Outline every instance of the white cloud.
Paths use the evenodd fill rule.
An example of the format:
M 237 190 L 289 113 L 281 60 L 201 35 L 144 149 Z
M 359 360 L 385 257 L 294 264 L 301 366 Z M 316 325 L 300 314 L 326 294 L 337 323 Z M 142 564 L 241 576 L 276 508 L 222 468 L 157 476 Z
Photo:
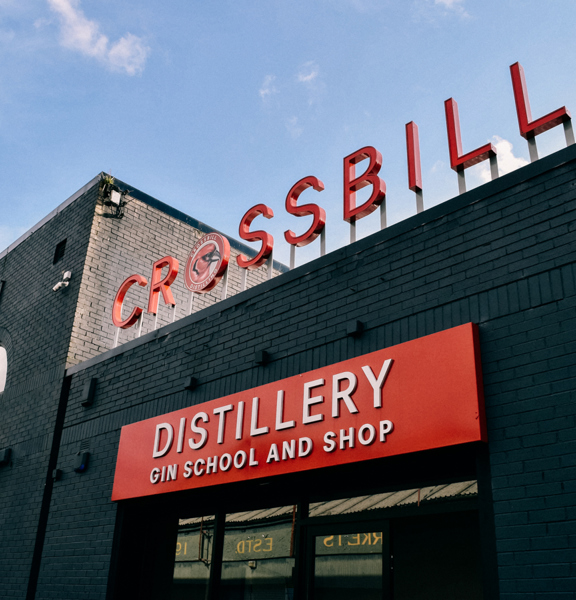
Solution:
M 470 16 L 466 11 L 464 7 L 464 0 L 434 0 L 434 4 L 444 9 L 445 11 L 454 13 L 462 17 L 468 17 Z
M 491 141 L 496 148 L 498 161 L 499 173 L 501 175 L 506 174 L 528 164 L 527 160 L 523 158 L 514 156 L 512 151 L 513 147 L 512 143 L 507 140 L 503 139 L 498 136 L 494 136 Z M 485 161 L 479 173 L 479 177 L 483 184 L 491 180 L 490 168 L 487 161 Z
M 278 91 L 274 85 L 274 82 L 276 78 L 274 75 L 267 75 L 265 78 L 261 88 L 260 87 L 259 94 L 263 101 L 265 101 L 273 95 L 278 93 Z
M 310 83 L 314 81 L 318 76 L 319 72 L 319 68 L 317 64 L 313 61 L 309 61 L 302 66 L 298 74 L 297 78 L 299 82 L 306 83 Z
M 433 173 L 435 173 L 442 170 L 443 169 L 445 165 L 444 161 L 440 160 L 437 160 L 431 168 L 430 171 Z
M 303 128 L 299 124 L 299 120 L 297 116 L 293 116 L 286 120 L 285 126 L 289 133 L 292 138 L 295 139 L 299 137 L 303 132 Z
M 79 6 L 79 0 L 48 0 L 49 7 L 58 14 L 61 22 L 61 42 L 64 47 L 77 51 L 87 56 L 95 58 L 115 71 L 123 71 L 130 75 L 141 73 L 144 68 L 146 60 L 150 50 L 139 37 L 129 33 L 124 36 L 114 43 L 110 44 L 108 37 L 100 32 L 100 27 L 98 23 L 87 18 Z
M 413 0 L 413 7 L 414 15 L 417 20 L 423 20 L 434 25 L 438 25 L 438 19 L 442 17 L 456 16 L 462 19 L 468 19 L 472 18 L 465 8 L 465 0 Z
M 303 85 L 307 95 L 307 102 L 309 106 L 311 106 L 318 103 L 322 96 L 325 88 L 320 76 L 320 69 L 318 65 L 315 61 L 308 61 L 301 66 L 298 71 L 296 76 L 296 80 L 298 83 Z

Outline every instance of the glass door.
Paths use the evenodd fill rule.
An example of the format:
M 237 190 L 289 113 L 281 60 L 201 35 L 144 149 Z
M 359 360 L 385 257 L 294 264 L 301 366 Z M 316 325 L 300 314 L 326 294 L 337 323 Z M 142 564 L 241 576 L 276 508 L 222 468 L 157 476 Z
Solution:
M 366 524 L 350 523 L 310 528 L 308 543 L 310 570 L 308 576 L 308 600 L 390 600 L 390 540 L 388 523 L 384 520 Z

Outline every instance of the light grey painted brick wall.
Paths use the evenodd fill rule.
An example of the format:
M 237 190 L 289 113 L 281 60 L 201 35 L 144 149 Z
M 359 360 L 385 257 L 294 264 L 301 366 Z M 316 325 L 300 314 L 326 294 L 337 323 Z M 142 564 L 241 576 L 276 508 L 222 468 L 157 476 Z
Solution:
M 176 320 L 188 315 L 190 292 L 185 288 L 183 272 L 190 252 L 196 241 L 206 234 L 191 226 L 137 199 L 129 197 L 123 219 L 109 218 L 109 209 L 104 206 L 100 197 L 96 207 L 84 269 L 67 362 L 67 367 L 77 364 L 113 347 L 115 331 L 111 316 L 114 299 L 120 285 L 129 276 L 137 273 L 147 277 L 149 284 L 146 288 L 134 285 L 126 296 L 123 316 L 128 316 L 134 306 L 140 306 L 146 311 L 153 262 L 169 255 L 175 257 L 180 263 L 179 275 L 171 287 L 176 303 Z M 228 297 L 238 293 L 241 288 L 241 271 L 235 259 L 240 252 L 232 247 L 228 276 Z M 220 301 L 222 292 L 222 282 L 208 294 L 194 294 L 193 313 Z M 247 274 L 247 288 L 267 280 L 267 265 Z M 172 311 L 160 297 L 157 328 L 172 322 Z M 154 330 L 154 316 L 144 311 L 143 334 Z M 120 332 L 120 344 L 135 338 L 137 334 L 137 326 Z

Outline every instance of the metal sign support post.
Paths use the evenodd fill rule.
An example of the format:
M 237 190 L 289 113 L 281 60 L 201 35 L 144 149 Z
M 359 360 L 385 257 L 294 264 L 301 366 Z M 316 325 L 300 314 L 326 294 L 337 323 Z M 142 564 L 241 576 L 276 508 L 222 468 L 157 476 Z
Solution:
M 221 300 L 225 300 L 227 296 L 228 280 L 228 269 L 227 269 L 223 277 L 223 286 L 221 296 Z
M 563 124 L 566 142 L 567 147 L 568 146 L 576 143 L 573 129 L 572 125 L 571 120 L 566 120 Z
M 416 200 L 416 205 L 417 213 L 419 213 L 423 212 L 424 208 L 423 201 L 423 194 L 422 189 L 416 188 L 415 192 Z
M 274 251 L 272 250 L 269 257 L 268 262 L 268 267 L 267 280 L 271 280 L 273 276 L 273 267 Z

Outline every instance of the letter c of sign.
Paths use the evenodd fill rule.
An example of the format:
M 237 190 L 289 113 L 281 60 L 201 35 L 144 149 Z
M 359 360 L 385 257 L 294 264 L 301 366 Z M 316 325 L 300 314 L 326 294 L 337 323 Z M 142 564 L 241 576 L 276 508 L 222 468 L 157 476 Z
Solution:
M 139 286 L 144 287 L 146 286 L 148 282 L 146 278 L 137 274 L 129 277 L 122 283 L 116 295 L 113 306 L 112 315 L 112 319 L 115 326 L 119 328 L 125 329 L 129 328 L 135 324 L 143 311 L 141 307 L 135 307 L 128 318 L 122 321 L 122 310 L 124 299 L 128 291 L 133 284 L 138 283 Z

